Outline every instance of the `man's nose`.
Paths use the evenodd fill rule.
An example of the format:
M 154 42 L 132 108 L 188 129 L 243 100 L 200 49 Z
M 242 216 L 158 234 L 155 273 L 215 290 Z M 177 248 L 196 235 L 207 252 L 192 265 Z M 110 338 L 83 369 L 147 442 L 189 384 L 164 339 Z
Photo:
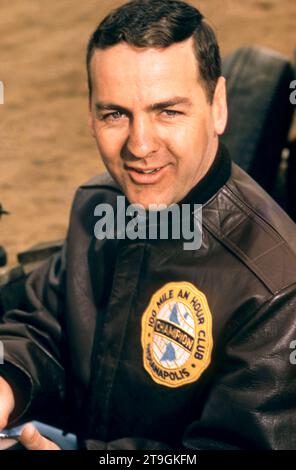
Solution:
M 128 151 L 133 157 L 138 158 L 146 158 L 157 151 L 159 149 L 159 145 L 155 128 L 148 115 L 147 117 L 141 117 L 133 120 L 130 125 L 129 131 L 129 135 L 126 143 L 126 147 Z

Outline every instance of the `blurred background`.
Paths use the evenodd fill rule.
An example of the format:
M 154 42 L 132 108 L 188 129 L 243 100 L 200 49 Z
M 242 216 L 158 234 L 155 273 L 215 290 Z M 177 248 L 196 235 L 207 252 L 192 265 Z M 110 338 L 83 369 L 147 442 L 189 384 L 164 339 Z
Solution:
M 33 0 L 15 0 L 0 3 L 0 79 L 4 85 L 4 104 L 0 105 L 0 201 L 10 214 L 0 220 L 0 245 L 4 245 L 8 253 L 10 266 L 15 262 L 16 253 L 38 242 L 65 237 L 71 203 L 76 187 L 97 173 L 105 171 L 87 127 L 87 94 L 85 64 L 85 48 L 90 34 L 108 11 L 125 1 L 101 0 L 90 0 L 83 2 L 76 0 L 63 0 L 48 2 Z M 292 60 L 296 43 L 296 0 L 246 0 L 242 2 L 235 0 L 194 0 L 190 2 L 200 8 L 217 32 L 223 57 L 242 45 L 258 45 L 273 49 L 285 55 Z M 291 132 L 292 137 L 296 135 L 295 124 Z

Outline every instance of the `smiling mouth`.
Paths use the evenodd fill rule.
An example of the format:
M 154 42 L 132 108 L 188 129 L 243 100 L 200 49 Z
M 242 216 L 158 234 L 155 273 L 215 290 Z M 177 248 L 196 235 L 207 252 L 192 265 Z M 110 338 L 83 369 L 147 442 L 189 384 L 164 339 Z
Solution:
M 144 175 L 153 175 L 153 173 L 157 173 L 156 172 L 161 170 L 161 166 L 160 168 L 155 168 L 152 170 L 138 170 L 135 168 L 129 168 L 129 170 L 133 170 Z
M 129 175 L 132 181 L 136 184 L 144 185 L 151 184 L 155 184 L 159 182 L 166 173 L 169 165 L 165 165 L 161 167 L 152 168 L 148 169 L 142 169 L 131 167 L 126 165 L 125 168 Z
M 160 171 L 163 168 L 161 167 L 148 170 L 144 170 L 138 169 L 131 167 L 127 167 L 125 168 L 129 171 L 135 171 L 140 174 L 144 174 L 148 175 L 153 174 Z

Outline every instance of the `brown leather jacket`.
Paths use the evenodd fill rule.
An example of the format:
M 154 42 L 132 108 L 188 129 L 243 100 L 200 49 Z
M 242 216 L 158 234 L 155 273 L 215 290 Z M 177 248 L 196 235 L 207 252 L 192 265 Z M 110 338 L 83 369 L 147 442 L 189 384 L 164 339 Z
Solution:
M 36 409 L 55 410 L 59 401 L 77 426 L 76 431 L 89 448 L 114 449 L 159 449 L 164 448 L 213 449 L 296 449 L 296 366 L 290 362 L 290 344 L 296 337 L 296 226 L 268 195 L 243 171 L 230 161 L 226 149 L 220 146 L 215 162 L 205 177 L 182 202 L 203 204 L 203 236 L 201 249 L 194 251 L 184 251 L 182 240 L 97 240 L 94 236 L 94 207 L 101 202 L 115 203 L 120 191 L 107 174 L 95 178 L 78 189 L 73 205 L 66 243 L 61 253 L 54 256 L 31 275 L 26 285 L 28 305 L 26 309 L 7 312 L 0 327 L 0 337 L 5 349 L 5 365 L 0 370 L 22 395 L 21 413 L 34 414 Z

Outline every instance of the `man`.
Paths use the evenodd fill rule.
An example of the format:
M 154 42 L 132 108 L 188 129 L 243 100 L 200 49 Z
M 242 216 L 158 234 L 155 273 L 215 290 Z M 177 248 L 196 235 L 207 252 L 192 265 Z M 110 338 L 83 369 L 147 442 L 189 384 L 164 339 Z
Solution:
M 296 337 L 296 226 L 256 183 L 233 163 L 219 140 L 227 121 L 225 81 L 221 74 L 219 49 L 213 32 L 196 9 L 181 1 L 155 0 L 136 0 L 124 5 L 106 17 L 90 39 L 87 56 L 90 96 L 89 125 L 109 174 L 94 178 L 78 190 L 73 206 L 67 239 L 63 251 L 32 274 L 27 284 L 29 308 L 6 313 L 0 332 L 6 353 L 0 386 L 1 427 L 34 414 L 35 410 L 67 403 L 83 447 L 103 449 L 296 449 L 296 373 L 289 360 L 290 344 Z M 124 194 L 127 202 L 143 206 L 147 213 L 151 204 L 190 205 L 193 222 L 196 216 L 195 204 L 203 204 L 202 243 L 199 250 L 184 250 L 182 239 L 98 239 L 94 238 L 95 208 L 101 203 L 108 204 L 116 210 L 117 197 Z M 22 435 L 22 443 L 30 449 L 57 448 L 28 425 Z

